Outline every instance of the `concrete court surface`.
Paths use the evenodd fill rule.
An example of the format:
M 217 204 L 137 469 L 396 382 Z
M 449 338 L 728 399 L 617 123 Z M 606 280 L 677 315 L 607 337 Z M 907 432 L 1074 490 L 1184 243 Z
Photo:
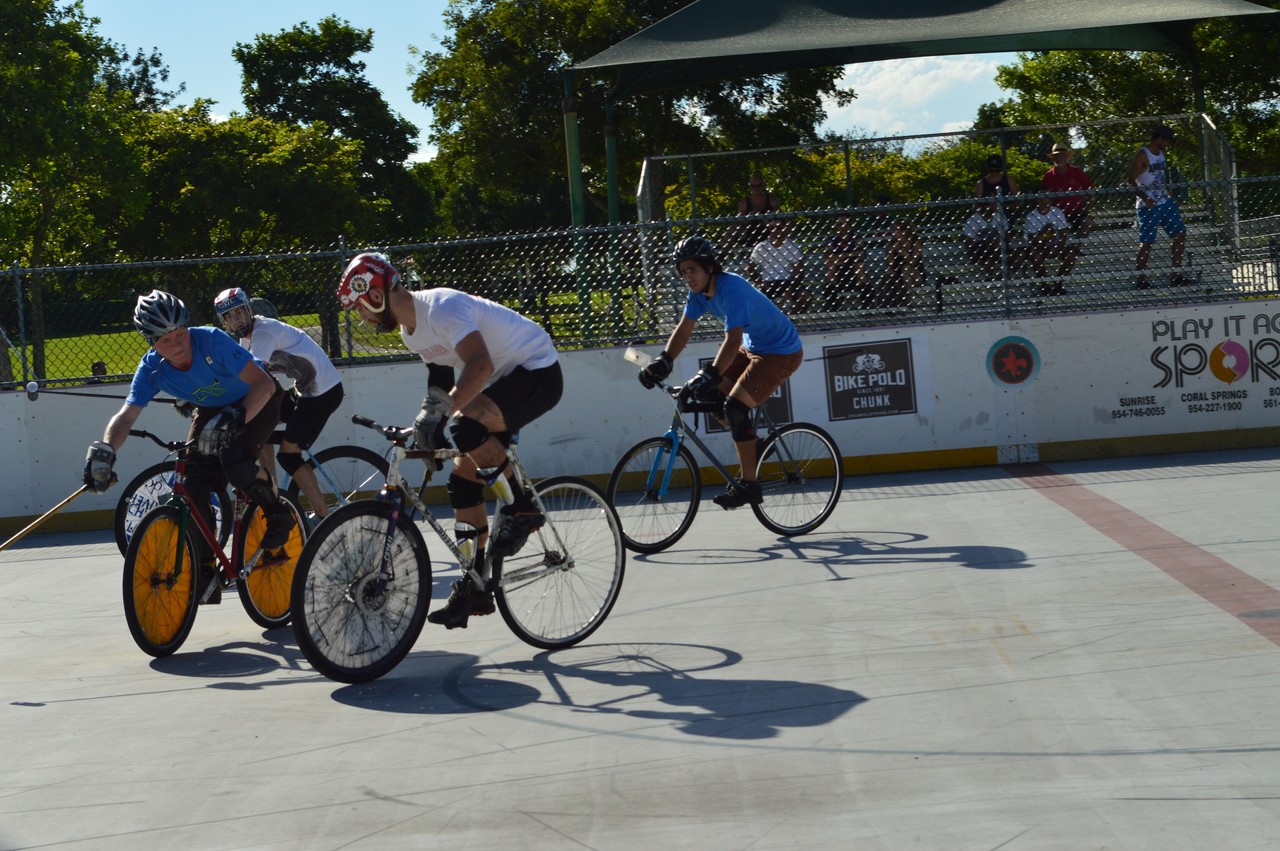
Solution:
M 384 680 L 344 687 L 316 675 L 301 657 L 289 628 L 264 632 L 248 620 L 235 597 L 201 611 L 187 644 L 174 657 L 153 662 L 133 645 L 120 608 L 121 559 L 106 533 L 33 536 L 0 556 L 0 748 L 0 848 L 145 849 L 883 849 L 1269 849 L 1280 847 L 1280 567 L 1277 555 L 1280 451 L 1254 450 L 1034 466 L 869 476 L 851 479 L 837 512 L 819 533 L 786 542 L 761 528 L 746 509 L 726 514 L 706 501 L 689 536 L 663 555 L 630 558 L 621 598 L 609 621 L 581 647 L 546 653 L 516 641 L 496 614 L 452 633 L 428 624 L 414 652 Z M 451 565 L 436 575 L 438 596 L 456 575 Z

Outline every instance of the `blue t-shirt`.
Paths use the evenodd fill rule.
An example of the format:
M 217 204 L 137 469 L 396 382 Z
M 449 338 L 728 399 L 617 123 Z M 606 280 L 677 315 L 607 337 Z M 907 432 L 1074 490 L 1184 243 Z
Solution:
M 709 298 L 705 294 L 689 292 L 683 316 L 696 321 L 708 312 L 722 320 L 727 330 L 738 327 L 743 328 L 743 344 L 748 351 L 757 354 L 791 354 L 801 350 L 801 342 L 796 328 L 787 316 L 765 295 L 740 276 L 732 273 L 722 272 L 715 277 L 715 295 Z
M 210 327 L 189 328 L 193 359 L 190 368 L 185 371 L 176 368 L 167 362 L 153 349 L 143 356 L 135 372 L 126 403 L 144 408 L 161 390 L 179 399 L 204 407 L 219 408 L 234 404 L 244 398 L 250 386 L 238 377 L 245 365 L 256 359 L 222 330 Z

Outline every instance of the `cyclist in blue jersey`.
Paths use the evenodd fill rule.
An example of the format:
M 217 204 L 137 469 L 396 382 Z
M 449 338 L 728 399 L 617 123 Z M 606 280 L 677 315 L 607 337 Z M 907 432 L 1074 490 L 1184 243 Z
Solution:
M 742 277 L 723 270 L 712 242 L 694 235 L 676 245 L 672 259 L 688 290 L 683 316 L 671 334 L 661 355 L 640 371 L 640 383 L 648 389 L 671 374 L 674 359 L 684 350 L 699 319 L 709 313 L 724 322 L 725 336 L 712 362 L 703 367 L 682 389 L 682 399 L 705 403 L 722 403 L 721 414 L 735 444 L 742 478 L 730 482 L 725 492 L 713 500 L 725 510 L 762 502 L 761 488 L 756 480 L 757 444 L 753 410 L 766 401 L 799 366 L 803 359 L 801 341 L 793 323 L 771 300 Z
M 168 293 L 156 290 L 138 298 L 133 323 L 153 347 L 139 361 L 124 405 L 108 421 L 102 438 L 89 445 L 83 479 L 91 491 L 104 492 L 113 482 L 112 468 L 116 455 L 145 406 L 161 391 L 195 406 L 188 438 L 196 441 L 187 463 L 187 483 L 197 506 L 201 506 L 212 526 L 209 492 L 220 468 L 230 483 L 250 495 L 263 509 L 267 522 L 262 549 L 278 549 L 286 542 L 295 520 L 267 473 L 256 462 L 260 450 L 279 422 L 283 390 L 250 353 L 219 328 L 191 327 L 189 313 L 183 301 Z M 207 567 L 212 554 L 200 553 Z

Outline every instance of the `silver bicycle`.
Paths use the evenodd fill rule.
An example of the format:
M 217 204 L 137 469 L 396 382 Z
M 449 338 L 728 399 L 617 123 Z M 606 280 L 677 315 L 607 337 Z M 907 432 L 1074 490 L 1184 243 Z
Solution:
M 302 553 L 293 580 L 291 608 L 298 645 L 309 662 L 326 677 L 345 683 L 367 682 L 388 673 L 406 656 L 419 637 L 432 597 L 431 563 L 424 538 L 408 512 L 416 510 L 456 559 L 464 575 L 493 594 L 502 618 L 518 638 L 538 648 L 555 649 L 576 645 L 600 627 L 616 602 L 624 576 L 625 550 L 618 516 L 597 486 L 577 477 L 555 476 L 534 484 L 516 455 L 518 436 L 513 434 L 506 458 L 517 480 L 547 518 L 519 552 L 505 558 L 486 553 L 482 563 L 476 563 L 474 540 L 454 541 L 401 472 L 404 459 L 424 459 L 428 481 L 439 460 L 456 458 L 457 450 L 408 450 L 412 429 L 385 426 L 356 415 L 353 423 L 381 432 L 392 445 L 386 484 L 375 500 L 356 501 L 333 512 L 314 531 Z M 497 498 L 491 528 L 496 533 L 500 506 L 511 499 L 505 480 L 500 476 L 493 485 Z

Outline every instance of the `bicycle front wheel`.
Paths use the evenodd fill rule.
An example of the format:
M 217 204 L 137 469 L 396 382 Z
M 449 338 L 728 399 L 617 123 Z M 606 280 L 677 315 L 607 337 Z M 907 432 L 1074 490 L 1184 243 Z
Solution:
M 546 522 L 517 554 L 495 562 L 500 581 L 495 600 L 503 618 L 515 635 L 532 646 L 549 649 L 568 647 L 586 638 L 603 623 L 616 601 L 623 580 L 626 554 L 617 515 L 598 488 L 584 480 L 571 477 L 551 477 L 535 486 L 546 513 Z
M 124 488 L 114 513 L 113 528 L 118 549 L 122 555 L 126 554 L 130 538 L 146 513 L 158 505 L 164 497 L 171 493 L 175 467 L 173 459 L 149 466 L 133 478 Z M 216 487 L 211 493 L 212 511 L 220 545 L 224 546 L 230 537 L 233 521 L 229 497 L 224 487 Z
M 372 498 L 379 492 L 385 482 L 389 466 L 385 458 L 364 447 L 345 445 L 327 448 L 313 455 L 307 462 L 314 475 L 330 511 L 354 501 Z M 295 479 L 291 479 L 287 489 L 287 495 L 298 504 L 304 515 L 317 513 Z
M 301 651 L 314 668 L 326 677 L 346 684 L 374 680 L 392 670 L 409 652 L 421 632 L 430 605 L 431 571 L 426 545 L 416 526 L 401 513 L 395 526 L 391 527 L 391 507 L 383 502 L 368 500 L 353 503 L 335 511 L 307 541 L 294 574 L 291 601 L 294 631 Z M 380 569 L 384 550 L 390 555 L 385 576 Z
M 145 653 L 158 658 L 170 655 L 181 646 L 191 631 L 197 612 L 196 566 L 192 524 L 188 522 L 185 534 L 181 534 L 182 524 L 181 510 L 177 506 L 161 505 L 148 512 L 134 531 L 126 553 L 123 574 L 123 600 L 126 619 L 132 638 Z
M 671 438 L 663 436 L 642 441 L 624 453 L 610 475 L 606 491 L 607 499 L 619 516 L 624 546 L 639 553 L 655 553 L 670 547 L 688 531 L 696 514 L 701 499 L 701 485 L 698 467 L 692 454 L 683 443 L 673 457 Z
M 267 629 L 284 626 L 290 621 L 290 601 L 294 572 L 307 538 L 307 525 L 301 510 L 288 496 L 283 495 L 295 522 L 283 549 L 285 557 L 268 563 L 263 562 L 261 542 L 266 530 L 266 518 L 259 504 L 249 501 L 234 548 L 233 564 L 250 569 L 248 575 L 237 581 L 237 590 L 245 611 L 255 623 Z
M 831 515 L 838 501 L 843 485 L 842 457 L 833 439 L 819 427 L 806 423 L 792 423 L 780 427 L 767 438 L 757 465 L 757 474 L 763 492 L 763 502 L 751 506 L 758 520 L 767 528 L 780 535 L 791 536 L 813 531 Z

